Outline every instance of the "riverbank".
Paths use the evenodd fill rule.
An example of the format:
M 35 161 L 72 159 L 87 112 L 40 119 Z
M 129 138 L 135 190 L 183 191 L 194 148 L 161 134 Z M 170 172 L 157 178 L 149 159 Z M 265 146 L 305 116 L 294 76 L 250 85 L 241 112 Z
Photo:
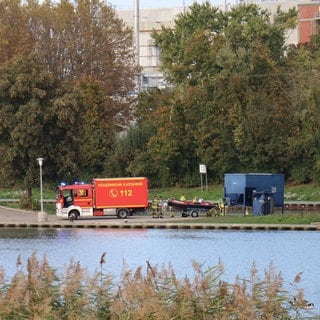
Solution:
M 188 217 L 184 218 L 175 216 L 176 217 L 165 216 L 162 218 L 153 218 L 149 215 L 133 216 L 127 219 L 119 219 L 113 216 L 101 217 L 83 218 L 72 222 L 66 219 L 61 219 L 55 215 L 39 216 L 38 212 L 29 211 L 0 207 L 0 227 L 27 228 L 91 228 L 136 229 L 184 229 L 229 230 L 279 230 L 312 231 L 320 231 L 320 223 L 304 224 L 259 224 L 243 223 L 239 224 L 231 223 L 214 223 L 216 222 L 197 223 L 194 218 Z

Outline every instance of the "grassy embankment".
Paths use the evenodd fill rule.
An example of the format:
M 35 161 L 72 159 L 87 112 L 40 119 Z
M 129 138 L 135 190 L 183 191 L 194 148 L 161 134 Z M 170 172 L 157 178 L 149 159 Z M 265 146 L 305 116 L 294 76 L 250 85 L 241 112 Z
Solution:
M 283 214 L 277 209 L 274 214 L 258 217 L 250 215 L 244 216 L 242 211 L 236 210 L 233 208 L 228 208 L 226 216 L 210 217 L 200 216 L 198 219 L 188 220 L 199 223 L 210 223 L 214 222 L 221 223 L 254 223 L 283 224 L 287 223 L 292 224 L 309 224 L 313 222 L 320 222 L 320 211 L 308 210 L 308 208 L 291 211 L 285 210 Z M 149 190 L 149 198 L 152 199 L 154 195 L 162 196 L 163 199 L 175 198 L 179 199 L 183 193 L 187 199 L 192 199 L 196 196 L 208 200 L 218 201 L 222 198 L 223 192 L 223 185 L 211 185 L 206 188 L 206 186 L 194 188 L 181 188 L 153 189 Z M 286 185 L 285 190 L 285 202 L 296 201 L 309 201 L 320 202 L 320 187 L 311 183 L 306 185 Z M 0 199 L 18 199 L 23 195 L 23 191 L 8 189 L 0 189 Z M 44 187 L 43 194 L 43 199 L 54 199 L 55 193 L 53 188 Z M 44 204 L 44 210 L 51 214 L 55 214 L 55 204 Z M 40 199 L 40 192 L 36 188 L 33 192 L 33 199 Z M 7 206 L 18 207 L 18 204 L 2 204 Z M 178 212 L 175 216 L 180 216 Z
M 192 220 L 188 220 L 188 222 L 193 221 L 199 223 L 210 223 L 214 222 L 219 223 L 255 223 L 278 224 L 309 224 L 313 222 L 320 222 L 320 211 L 309 210 L 306 208 L 292 211 L 286 210 L 282 213 L 281 210 L 276 210 L 274 214 L 263 216 L 252 216 L 249 209 L 249 215 L 244 216 L 243 211 L 235 208 L 228 208 L 225 216 L 215 217 L 209 217 L 200 216 L 199 218 Z M 200 198 L 217 201 L 223 197 L 223 185 L 215 185 L 213 186 L 209 186 L 207 191 L 205 187 L 201 188 L 191 188 L 185 189 L 181 188 L 159 189 L 150 190 L 150 196 L 161 195 L 163 199 L 167 199 L 171 197 L 178 199 L 183 193 L 187 199 L 192 199 L 196 196 Z M 312 184 L 300 185 L 289 185 L 291 184 L 285 186 L 285 202 L 295 201 L 312 202 L 320 202 L 320 186 Z

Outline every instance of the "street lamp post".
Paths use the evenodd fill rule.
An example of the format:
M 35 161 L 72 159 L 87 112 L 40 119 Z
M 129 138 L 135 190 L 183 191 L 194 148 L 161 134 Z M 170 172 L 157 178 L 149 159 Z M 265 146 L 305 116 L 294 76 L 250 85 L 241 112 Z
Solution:
M 44 158 L 39 157 L 38 159 L 37 157 L 38 164 L 39 162 L 40 172 L 40 198 L 41 212 L 43 212 L 43 195 L 42 178 L 42 167 L 44 159 Z

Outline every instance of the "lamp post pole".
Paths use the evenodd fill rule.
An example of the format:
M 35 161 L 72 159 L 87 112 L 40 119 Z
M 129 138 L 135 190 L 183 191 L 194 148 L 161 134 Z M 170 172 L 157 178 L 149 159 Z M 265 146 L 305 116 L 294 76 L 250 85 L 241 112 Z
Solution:
M 41 212 L 43 212 L 43 195 L 42 178 L 42 167 L 44 159 L 44 158 L 39 157 L 41 158 L 37 158 L 38 164 L 39 162 L 40 172 L 40 198 Z

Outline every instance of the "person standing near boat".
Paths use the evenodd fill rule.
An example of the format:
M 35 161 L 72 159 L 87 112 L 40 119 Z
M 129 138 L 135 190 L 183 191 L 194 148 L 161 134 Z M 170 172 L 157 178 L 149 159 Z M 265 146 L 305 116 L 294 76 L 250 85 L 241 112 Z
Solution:
M 153 218 L 158 217 L 159 217 L 159 200 L 158 196 L 154 196 L 153 200 L 152 201 L 152 216 Z
M 160 196 L 159 201 L 159 213 L 158 217 L 160 218 L 163 218 L 164 202 L 162 198 L 162 196 Z

